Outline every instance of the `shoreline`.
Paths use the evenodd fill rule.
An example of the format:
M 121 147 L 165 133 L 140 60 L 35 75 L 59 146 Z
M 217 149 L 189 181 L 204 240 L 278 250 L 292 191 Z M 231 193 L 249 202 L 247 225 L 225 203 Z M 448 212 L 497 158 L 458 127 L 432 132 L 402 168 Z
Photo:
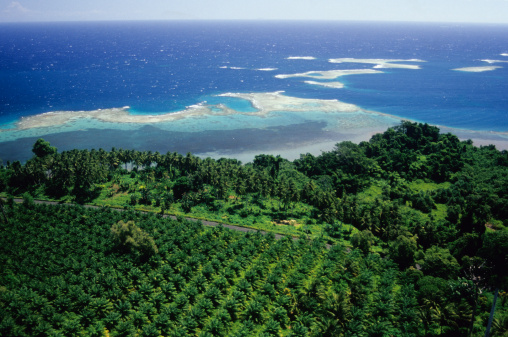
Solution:
M 316 156 L 323 152 L 332 150 L 336 144 L 345 141 L 350 141 L 357 144 L 363 141 L 368 141 L 374 134 L 381 133 L 387 130 L 390 126 L 369 127 L 357 128 L 349 132 L 327 131 L 325 123 L 314 122 L 280 127 L 275 127 L 262 130 L 252 129 L 209 131 L 200 133 L 197 139 L 195 134 L 188 132 L 174 132 L 166 131 L 147 125 L 135 130 L 105 129 L 94 129 L 47 134 L 43 138 L 57 148 L 59 152 L 75 149 L 104 149 L 108 151 L 113 147 L 163 153 L 172 152 L 178 152 L 184 154 L 188 152 L 203 158 L 210 157 L 214 159 L 225 158 L 232 158 L 240 160 L 244 163 L 251 162 L 257 154 L 263 154 L 280 155 L 289 160 L 297 159 L 303 154 L 310 153 Z M 464 130 L 437 126 L 442 134 L 451 133 L 457 136 L 461 141 L 472 140 L 474 146 L 482 146 L 493 145 L 499 150 L 508 150 L 508 136 L 490 132 Z M 31 150 L 35 142 L 39 137 L 26 137 L 7 142 L 0 142 L 0 163 L 4 164 L 18 160 L 23 162 L 34 156 Z
M 455 135 L 462 141 L 470 140 L 473 141 L 473 145 L 478 147 L 481 146 L 495 145 L 498 150 L 503 151 L 503 150 L 508 151 L 508 132 L 482 131 L 468 130 L 464 129 L 452 128 L 444 126 L 436 125 L 440 130 L 441 133 L 451 133 Z
M 53 143 L 60 150 L 91 148 L 130 148 L 138 150 L 189 152 L 201 157 L 209 156 L 217 159 L 221 157 L 234 158 L 246 162 L 250 161 L 258 154 L 280 155 L 286 159 L 293 160 L 306 153 L 317 155 L 324 151 L 329 151 L 338 143 L 344 141 L 360 142 L 369 140 L 374 134 L 383 132 L 404 120 L 413 120 L 375 111 L 366 110 L 355 105 L 334 99 L 330 100 L 301 98 L 284 95 L 282 91 L 262 93 L 224 93 L 216 96 L 238 98 L 249 102 L 255 111 L 238 111 L 221 104 L 209 105 L 205 102 L 192 105 L 181 111 L 157 115 L 135 115 L 130 113 L 128 107 L 87 111 L 58 111 L 22 118 L 13 129 L 0 131 L 0 160 L 26 160 L 32 156 L 31 149 L 36 139 L 43 138 Z M 470 139 L 475 146 L 494 145 L 500 150 L 508 150 L 508 132 L 478 131 L 435 125 L 444 133 L 453 133 L 462 141 Z M 234 119 L 237 123 L 235 128 L 222 128 L 231 124 Z M 188 125 L 195 125 L 199 122 L 199 128 L 189 128 Z

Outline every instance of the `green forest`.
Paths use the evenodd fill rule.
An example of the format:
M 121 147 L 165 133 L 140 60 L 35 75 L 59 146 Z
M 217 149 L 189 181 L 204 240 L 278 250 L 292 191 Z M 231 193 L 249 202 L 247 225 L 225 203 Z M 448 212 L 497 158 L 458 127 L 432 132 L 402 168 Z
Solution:
M 233 159 L 205 159 L 189 154 L 110 149 L 60 151 L 41 138 L 32 147 L 34 156 L 26 162 L 6 162 L 0 168 L 0 336 L 422 336 L 508 336 L 508 153 L 491 145 L 478 147 L 430 125 L 405 121 L 362 143 L 342 142 L 321 155 L 303 154 L 293 162 L 273 155 L 257 155 L 250 164 Z M 248 233 L 231 229 L 228 224 L 248 228 Z

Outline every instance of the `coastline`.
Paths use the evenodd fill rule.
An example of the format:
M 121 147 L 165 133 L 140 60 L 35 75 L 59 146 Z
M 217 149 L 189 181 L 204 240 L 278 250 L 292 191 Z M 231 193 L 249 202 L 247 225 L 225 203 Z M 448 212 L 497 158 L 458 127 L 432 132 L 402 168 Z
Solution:
M 475 146 L 483 146 L 494 145 L 498 150 L 503 151 L 503 150 L 508 151 L 508 133 L 504 133 L 491 131 L 480 131 L 451 128 L 444 126 L 438 126 L 441 133 L 451 133 L 455 135 L 462 141 L 471 140 Z
M 195 133 L 166 131 L 153 126 L 146 125 L 134 130 L 106 129 L 94 129 L 47 134 L 43 138 L 57 148 L 59 152 L 75 149 L 104 149 L 108 151 L 113 147 L 163 153 L 172 152 L 178 152 L 184 154 L 188 152 L 203 158 L 210 157 L 214 159 L 225 158 L 232 158 L 240 160 L 244 163 L 251 162 L 257 154 L 266 154 L 279 155 L 289 160 L 297 159 L 302 154 L 310 153 L 316 155 L 332 150 L 337 143 L 344 141 L 350 141 L 357 143 L 369 140 L 374 134 L 384 132 L 389 127 L 370 127 L 358 128 L 349 132 L 325 131 L 326 123 L 314 122 L 262 129 L 248 129 L 217 131 L 209 131 L 200 133 L 197 140 Z M 508 135 L 489 132 L 454 129 L 440 126 L 440 133 L 451 133 L 456 135 L 461 141 L 472 140 L 475 146 L 495 145 L 498 150 L 508 150 Z M 33 156 L 31 150 L 38 137 L 26 137 L 6 142 L 0 142 L 0 158 L 3 164 L 17 160 L 24 162 Z
M 0 130 L 0 157 L 3 161 L 26 160 L 32 156 L 31 149 L 38 137 L 49 141 L 61 151 L 77 148 L 99 149 L 126 148 L 147 151 L 191 153 L 201 157 L 210 157 L 217 159 L 223 157 L 239 159 L 243 162 L 252 161 L 257 154 L 280 155 L 286 159 L 293 160 L 306 153 L 317 155 L 324 151 L 331 151 L 337 143 L 344 141 L 360 142 L 367 141 L 376 133 L 381 133 L 407 119 L 380 112 L 365 110 L 355 105 L 337 100 L 309 99 L 287 96 L 282 91 L 262 93 L 224 93 L 216 96 L 237 98 L 248 101 L 254 109 L 250 111 L 237 111 L 222 104 L 208 105 L 204 102 L 190 106 L 181 111 L 157 115 L 135 115 L 130 113 L 128 107 L 87 111 L 57 111 L 24 118 L 16 124 L 16 130 Z M 443 133 L 454 133 L 461 141 L 471 139 L 475 146 L 494 145 L 500 150 L 508 150 L 508 133 L 457 129 L 437 125 Z M 188 125 L 195 125 L 199 121 L 201 129 L 188 128 Z M 234 118 L 239 127 L 223 127 L 231 124 Z

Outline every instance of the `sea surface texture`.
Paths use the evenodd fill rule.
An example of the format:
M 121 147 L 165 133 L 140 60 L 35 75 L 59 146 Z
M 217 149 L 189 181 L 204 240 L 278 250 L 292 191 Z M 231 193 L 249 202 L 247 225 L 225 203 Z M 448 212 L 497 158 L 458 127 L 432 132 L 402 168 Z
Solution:
M 324 22 L 183 22 L 125 22 L 0 24 L 0 158 L 4 161 L 25 160 L 32 156 L 31 147 L 37 138 L 47 139 L 60 150 L 76 148 L 130 148 L 139 150 L 191 152 L 201 156 L 233 157 L 248 161 L 257 153 L 280 154 L 291 160 L 306 152 L 318 154 L 342 140 L 362 141 L 404 119 L 437 125 L 447 132 L 455 132 L 462 138 L 474 138 L 481 145 L 491 142 L 505 149 L 508 139 L 508 25 L 494 25 Z

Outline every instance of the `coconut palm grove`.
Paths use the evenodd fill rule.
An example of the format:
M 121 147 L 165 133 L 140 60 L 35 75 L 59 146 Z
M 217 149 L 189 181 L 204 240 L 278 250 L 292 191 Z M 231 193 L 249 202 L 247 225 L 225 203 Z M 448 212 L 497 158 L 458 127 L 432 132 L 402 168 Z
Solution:
M 34 142 L 32 158 L 25 162 L 3 162 L 0 171 L 0 336 L 453 336 L 508 336 L 508 151 L 499 151 L 493 146 L 477 146 L 426 124 L 404 122 L 362 143 L 343 142 L 321 155 L 303 154 L 293 162 L 273 155 L 257 155 L 250 164 L 233 159 L 205 159 L 189 154 L 111 149 L 59 151 L 43 138 Z

